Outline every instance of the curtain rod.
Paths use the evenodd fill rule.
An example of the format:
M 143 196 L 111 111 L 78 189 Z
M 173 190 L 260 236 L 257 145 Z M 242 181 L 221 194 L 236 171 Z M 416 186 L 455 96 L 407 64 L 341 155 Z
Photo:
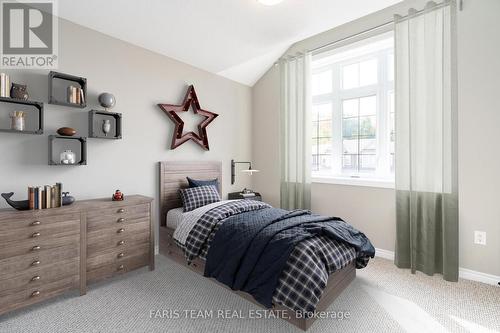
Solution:
M 394 24 L 395 20 L 391 18 L 391 20 L 368 29 L 362 31 L 352 35 L 348 36 L 342 38 L 314 48 L 306 50 L 305 52 L 309 53 L 309 52 L 313 53 L 325 48 L 327 48 L 346 41 L 374 31 L 380 29 L 389 25 Z M 403 16 L 398 16 L 398 21 L 406 20 L 411 17 L 419 16 L 429 10 L 429 8 L 425 8 L 419 11 L 415 11 L 410 14 Z M 453 0 L 446 0 L 432 7 L 432 10 L 438 9 L 446 6 L 451 4 Z M 278 65 L 279 60 L 285 58 L 290 59 L 294 59 L 298 56 L 284 56 L 286 57 L 281 57 L 278 61 L 274 63 L 274 66 Z M 460 10 L 462 10 L 463 0 L 460 0 Z

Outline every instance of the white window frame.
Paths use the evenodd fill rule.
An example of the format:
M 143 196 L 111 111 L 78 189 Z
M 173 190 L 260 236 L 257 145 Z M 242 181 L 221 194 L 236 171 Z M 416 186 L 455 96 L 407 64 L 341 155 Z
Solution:
M 312 171 L 312 183 L 328 183 L 332 184 L 366 186 L 388 188 L 394 188 L 394 173 L 390 173 L 390 158 L 389 147 L 390 139 L 389 92 L 394 91 L 394 80 L 390 81 L 388 64 L 390 57 L 394 55 L 394 49 L 384 49 L 342 61 L 312 69 L 311 76 L 331 69 L 332 77 L 332 92 L 319 95 L 312 96 L 312 105 L 329 103 L 332 107 L 332 173 L 323 173 Z M 367 97 L 377 95 L 376 129 L 377 151 L 377 167 L 378 173 L 360 173 L 346 174 L 341 172 L 343 153 L 342 138 L 343 134 L 342 127 L 342 101 L 347 99 Z M 363 86 L 346 90 L 342 89 L 342 67 L 369 59 L 377 58 L 377 84 Z

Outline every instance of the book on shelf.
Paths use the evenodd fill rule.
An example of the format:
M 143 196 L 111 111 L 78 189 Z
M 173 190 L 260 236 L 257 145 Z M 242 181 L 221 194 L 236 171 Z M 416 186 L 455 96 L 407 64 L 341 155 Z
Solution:
M 38 204 L 37 209 L 43 209 L 43 187 L 39 186 L 38 188 L 37 186 L 37 200 Z
M 42 209 L 54 208 L 62 206 L 62 183 L 56 183 L 55 185 L 33 186 L 28 186 L 28 199 L 29 209 L 35 210 Z
M 76 88 L 76 104 L 81 104 L 81 97 L 80 90 L 81 90 L 80 88 Z
M 45 195 L 45 208 L 51 208 L 51 186 L 47 185 L 45 185 L 44 193 Z
M 10 76 L 4 73 L 0 73 L 0 97 L 10 97 Z
M 56 207 L 61 207 L 62 205 L 62 183 L 56 183 Z
M 56 207 L 56 199 L 55 190 L 55 186 L 51 186 L 50 191 L 51 189 L 51 207 Z
M 41 203 L 41 207 L 42 209 L 46 209 L 47 208 L 46 203 L 46 192 L 44 188 L 45 187 L 41 187 L 41 195 L 42 193 L 41 198 L 42 198 Z
M 67 101 L 68 103 L 72 103 L 72 86 L 68 86 L 67 89 Z
M 28 193 L 29 209 L 32 210 L 34 209 L 34 188 L 35 187 L 32 186 L 28 187 Z
M 67 99 L 68 103 L 77 104 L 83 104 L 84 102 L 84 98 L 83 89 L 81 88 L 70 85 L 70 86 L 67 87 Z

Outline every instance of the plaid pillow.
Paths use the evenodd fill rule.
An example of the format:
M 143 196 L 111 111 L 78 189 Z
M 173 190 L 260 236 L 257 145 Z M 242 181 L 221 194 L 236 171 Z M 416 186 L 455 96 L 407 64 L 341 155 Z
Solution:
M 190 188 L 182 189 L 180 191 L 181 198 L 183 203 L 183 211 L 188 212 L 211 203 L 221 201 L 219 194 L 216 187 L 212 185 L 208 186 L 202 186 Z
M 190 188 L 204 186 L 208 186 L 212 185 L 216 187 L 217 191 L 218 189 L 218 184 L 219 186 L 218 178 L 217 178 L 210 180 L 201 180 L 193 179 L 189 177 L 186 177 Z

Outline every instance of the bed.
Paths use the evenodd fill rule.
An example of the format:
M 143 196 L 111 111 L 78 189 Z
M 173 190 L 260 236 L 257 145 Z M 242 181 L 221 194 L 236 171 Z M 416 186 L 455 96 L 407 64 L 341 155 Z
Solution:
M 186 215 L 182 210 L 182 203 L 179 193 L 179 189 L 188 187 L 186 177 L 203 180 L 219 178 L 219 193 L 222 193 L 222 175 L 221 162 L 205 162 L 191 161 L 185 162 L 175 161 L 159 162 L 160 180 L 159 186 L 160 198 L 159 206 L 160 212 L 160 228 L 159 237 L 160 253 L 203 276 L 205 270 L 206 262 L 205 258 L 199 257 L 190 258 L 189 263 L 186 259 L 186 250 L 174 237 L 177 228 L 185 221 Z M 320 298 L 315 307 L 315 311 L 325 311 L 338 295 L 354 280 L 356 273 L 356 261 L 352 260 L 343 267 L 330 274 Z M 298 315 L 295 310 L 273 301 L 272 309 L 279 311 L 281 317 L 303 330 L 307 330 L 314 321 L 315 317 L 308 318 Z M 261 305 L 253 296 L 245 292 L 231 290 L 236 293 L 261 307 Z M 216 283 L 228 288 L 216 280 L 212 279 Z

